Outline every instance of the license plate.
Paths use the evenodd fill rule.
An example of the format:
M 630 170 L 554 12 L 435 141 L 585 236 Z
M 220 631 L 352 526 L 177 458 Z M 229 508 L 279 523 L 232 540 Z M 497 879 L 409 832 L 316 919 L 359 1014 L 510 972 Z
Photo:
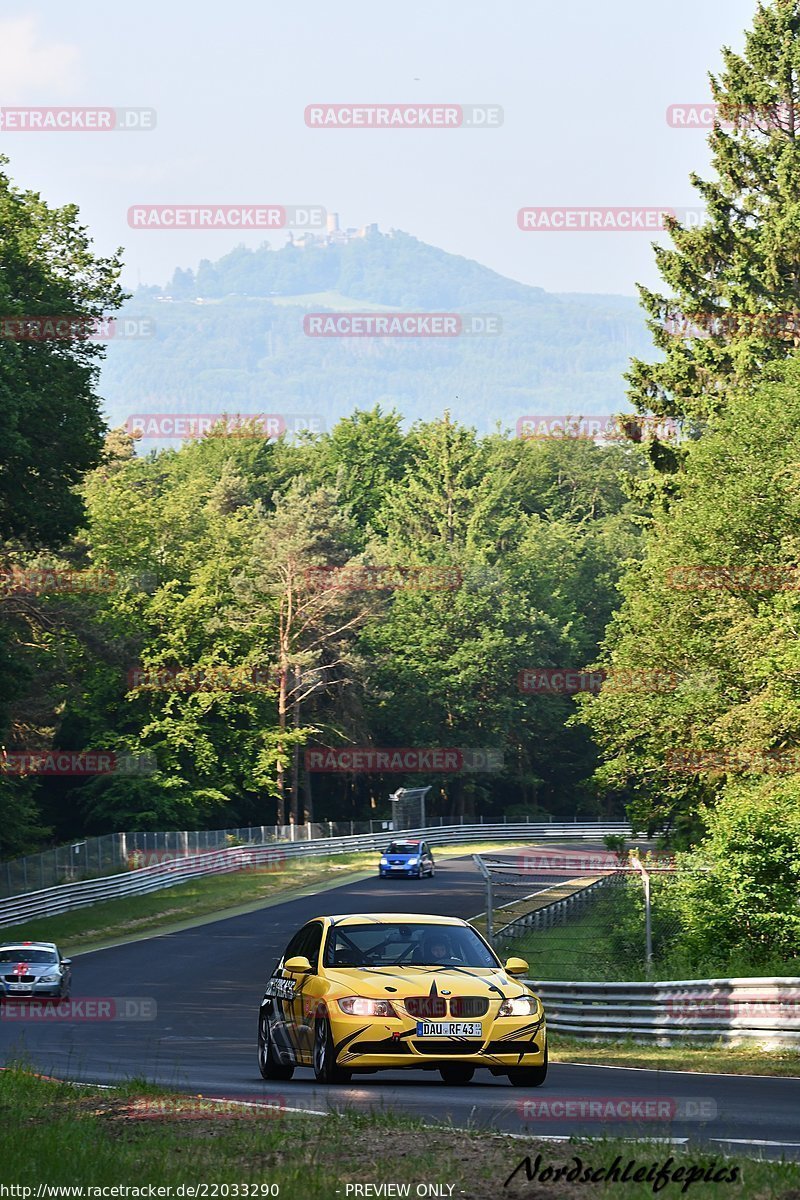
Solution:
M 32 991 L 32 985 L 20 983 L 12 983 L 8 985 L 10 990 L 18 992 L 23 991 Z
M 478 1022 L 449 1022 L 417 1021 L 417 1037 L 452 1037 L 483 1038 L 482 1024 Z

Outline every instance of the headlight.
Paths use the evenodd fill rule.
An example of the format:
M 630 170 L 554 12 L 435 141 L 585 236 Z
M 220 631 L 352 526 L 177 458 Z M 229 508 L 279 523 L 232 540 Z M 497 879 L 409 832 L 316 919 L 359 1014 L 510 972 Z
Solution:
M 538 1002 L 535 997 L 523 996 L 511 999 L 507 999 L 503 1001 L 498 1012 L 498 1016 L 502 1017 L 507 1016 L 531 1016 L 537 1014 L 539 1007 Z
M 419 860 L 418 857 L 410 857 L 407 861 L 407 865 L 412 866 L 417 865 Z
M 387 866 L 388 864 L 388 860 L 386 856 L 382 856 L 380 860 L 380 865 L 383 866 Z
M 355 996 L 338 999 L 338 1004 L 342 1011 L 349 1015 L 384 1017 L 396 1017 L 397 1015 L 390 1001 L 381 999 L 372 999 Z
M 60 981 L 60 975 L 56 974 L 49 974 L 51 975 L 40 976 L 38 980 L 39 983 L 52 983 Z

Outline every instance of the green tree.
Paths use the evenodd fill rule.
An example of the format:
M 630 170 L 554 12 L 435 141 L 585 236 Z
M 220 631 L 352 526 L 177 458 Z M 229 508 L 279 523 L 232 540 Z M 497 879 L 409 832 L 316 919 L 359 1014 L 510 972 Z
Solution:
M 741 57 L 725 47 L 722 76 L 710 78 L 720 117 L 709 139 L 716 178 L 705 180 L 693 173 L 692 181 L 707 209 L 708 221 L 700 227 L 685 227 L 672 218 L 668 222 L 673 246 L 656 249 L 656 261 L 670 295 L 639 288 L 656 346 L 665 353 L 662 361 L 648 363 L 634 359 L 628 377 L 631 398 L 642 413 L 651 410 L 660 415 L 705 419 L 726 403 L 729 382 L 737 386 L 758 378 L 766 363 L 791 353 L 797 341 L 797 320 L 768 322 L 769 314 L 796 314 L 800 277 L 800 3 L 796 0 L 773 0 L 759 5 Z M 707 332 L 702 336 L 676 336 L 669 319 L 686 317 Z
M 800 892 L 800 786 L 796 779 L 740 781 L 729 784 L 714 809 L 704 811 L 708 829 L 694 856 L 679 856 L 679 861 L 688 868 L 698 862 L 707 869 L 682 871 L 675 885 L 675 900 L 684 925 L 680 945 L 695 967 L 707 972 L 769 970 L 783 975 L 788 959 L 794 972 L 800 956 L 800 912 L 797 905 Z
M 316 475 L 321 471 L 326 481 L 336 486 L 343 504 L 348 506 L 354 520 L 361 529 L 375 524 L 377 515 L 388 494 L 403 478 L 408 458 L 408 448 L 400 426 L 400 416 L 394 411 L 385 414 L 377 404 L 373 409 L 366 411 L 356 409 L 352 416 L 337 422 L 330 435 L 317 443 Z
M 71 316 L 88 320 L 109 318 L 125 298 L 117 283 L 120 266 L 119 257 L 99 258 L 94 255 L 85 229 L 80 225 L 75 205 L 53 210 L 36 193 L 18 191 L 0 169 L 0 315 L 5 324 L 0 339 L 0 539 L 17 539 L 39 545 L 56 546 L 81 523 L 83 508 L 76 486 L 100 458 L 103 427 L 96 391 L 98 364 L 105 353 L 101 342 L 78 337 L 67 340 L 19 337 L 9 320 L 22 317 L 52 318 Z M 0 156 L 0 168 L 8 161 Z
M 710 432 L 692 448 L 676 484 L 676 498 L 667 514 L 658 512 L 645 539 L 646 551 L 642 562 L 627 573 L 621 585 L 623 602 L 609 629 L 599 663 L 611 676 L 598 697 L 581 697 L 581 711 L 606 757 L 598 779 L 603 786 L 632 789 L 634 818 L 650 824 L 673 821 L 690 837 L 697 833 L 696 815 L 701 804 L 720 794 L 728 778 L 765 771 L 761 756 L 791 753 L 800 741 L 800 707 L 795 689 L 800 665 L 797 647 L 800 490 L 800 358 L 773 365 L 759 389 L 734 393 Z M 696 772 L 670 755 L 719 752 L 728 757 L 700 759 Z
M 291 814 L 294 822 L 299 821 L 298 752 L 311 731 L 301 726 L 301 707 L 309 701 L 352 684 L 359 672 L 352 648 L 358 631 L 375 606 L 375 593 L 360 587 L 353 553 L 358 533 L 334 489 L 323 487 L 311 488 L 301 475 L 281 494 L 276 494 L 274 511 L 257 516 L 249 561 L 235 581 L 241 610 L 235 619 L 246 629 L 249 637 L 259 645 L 267 661 L 273 665 L 277 684 L 277 725 L 259 762 L 264 778 L 274 779 L 278 825 L 285 824 L 286 771 L 291 750 L 294 760 Z

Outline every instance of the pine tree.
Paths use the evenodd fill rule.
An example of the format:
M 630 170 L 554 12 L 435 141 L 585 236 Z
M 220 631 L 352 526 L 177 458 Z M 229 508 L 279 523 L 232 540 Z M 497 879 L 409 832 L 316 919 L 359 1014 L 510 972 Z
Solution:
M 708 219 L 701 227 L 687 228 L 674 218 L 665 219 L 674 245 L 655 249 L 660 274 L 672 292 L 671 298 L 639 288 L 655 343 L 666 355 L 659 363 L 631 362 L 629 396 L 640 411 L 701 421 L 721 409 L 728 388 L 758 380 L 767 362 L 786 357 L 800 342 L 800 0 L 775 0 L 759 5 L 742 57 L 725 47 L 722 77 L 709 76 L 719 115 L 709 139 L 717 180 L 707 181 L 693 173 L 692 182 L 706 204 Z

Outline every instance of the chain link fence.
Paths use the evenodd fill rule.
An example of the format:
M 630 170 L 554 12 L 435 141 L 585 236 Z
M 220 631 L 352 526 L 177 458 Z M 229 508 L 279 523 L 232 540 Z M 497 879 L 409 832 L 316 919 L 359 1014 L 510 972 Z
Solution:
M 77 840 L 69 844 L 0 863 L 0 898 L 67 883 L 96 878 L 193 854 L 239 845 L 262 845 L 387 832 L 387 840 L 391 835 L 392 821 L 373 819 L 366 821 L 324 821 L 300 825 L 262 826 L 193 831 L 148 831 L 117 833 Z M 442 818 L 428 824 L 449 825 L 456 823 Z M 466 823 L 474 823 L 476 819 L 470 817 Z
M 679 955 L 682 925 L 675 887 L 681 873 L 673 866 L 642 866 L 637 859 L 625 859 L 607 852 L 568 852 L 560 855 L 547 851 L 505 859 L 475 856 L 487 885 L 487 903 L 480 923 L 500 956 L 519 956 L 529 961 L 531 974 L 536 979 L 614 982 L 645 980 L 669 973 Z

